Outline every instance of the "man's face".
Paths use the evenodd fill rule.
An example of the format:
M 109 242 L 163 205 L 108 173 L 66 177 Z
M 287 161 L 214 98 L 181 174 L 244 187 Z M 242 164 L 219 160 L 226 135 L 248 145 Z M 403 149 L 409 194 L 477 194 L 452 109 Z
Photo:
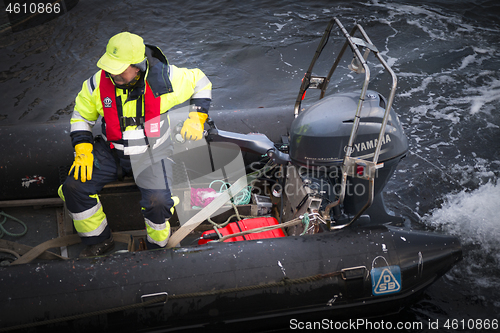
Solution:
M 115 84 L 120 85 L 125 85 L 131 82 L 137 75 L 140 69 L 132 66 L 129 66 L 125 71 L 120 74 L 116 75 L 110 74 L 111 77 L 115 83 Z

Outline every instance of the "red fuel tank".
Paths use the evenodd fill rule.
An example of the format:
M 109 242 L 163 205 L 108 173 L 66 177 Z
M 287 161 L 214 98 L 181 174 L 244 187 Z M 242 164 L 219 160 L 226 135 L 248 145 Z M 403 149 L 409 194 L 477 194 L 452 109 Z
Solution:
M 237 233 L 248 230 L 263 227 L 277 225 L 278 221 L 273 217 L 259 217 L 261 218 L 244 219 L 238 222 L 229 223 L 226 227 L 219 229 L 219 233 L 223 236 L 231 235 Z M 273 230 L 257 233 L 251 233 L 246 235 L 233 237 L 224 241 L 226 242 L 230 242 L 247 240 L 251 240 L 271 238 L 285 237 L 284 232 L 279 228 Z M 217 234 L 214 230 L 210 230 L 203 233 L 198 242 L 199 245 L 205 244 L 211 240 L 217 239 Z

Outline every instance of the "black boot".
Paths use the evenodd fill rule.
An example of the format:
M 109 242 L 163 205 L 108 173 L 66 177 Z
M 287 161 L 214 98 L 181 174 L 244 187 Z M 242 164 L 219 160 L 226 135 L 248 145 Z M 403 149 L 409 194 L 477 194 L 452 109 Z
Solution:
M 87 245 L 82 251 L 79 256 L 81 258 L 93 257 L 102 255 L 113 248 L 114 248 L 114 242 L 113 237 L 111 234 L 110 238 L 100 243 L 91 245 Z

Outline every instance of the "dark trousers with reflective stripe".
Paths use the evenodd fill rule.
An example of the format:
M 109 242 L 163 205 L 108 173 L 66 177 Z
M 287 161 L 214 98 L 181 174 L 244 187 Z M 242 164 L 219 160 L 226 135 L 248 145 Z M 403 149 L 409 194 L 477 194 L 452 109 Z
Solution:
M 108 143 L 101 138 L 96 138 L 93 151 L 94 157 L 94 165 L 92 179 L 82 183 L 79 177 L 76 181 L 73 176 L 74 171 L 68 176 L 62 187 L 67 209 L 74 214 L 83 213 L 88 211 L 95 207 L 97 203 L 96 195 L 105 185 L 118 179 L 118 167 Z M 141 172 L 140 177 L 141 182 L 137 184 L 141 192 L 141 199 L 140 203 L 144 217 L 154 223 L 160 225 L 172 216 L 171 209 L 174 205 L 168 181 L 171 176 L 171 162 L 168 160 L 161 160 Z M 100 243 L 110 237 L 110 227 L 107 225 L 98 235 L 93 235 L 89 237 L 81 237 L 84 244 L 88 245 Z M 120 159 L 120 163 L 125 175 L 132 175 L 132 168 L 129 159 Z M 153 248 L 158 247 L 153 244 L 148 244 L 148 248 Z M 154 184 L 154 187 L 147 185 Z M 122 204 L 127 205 L 126 201 Z

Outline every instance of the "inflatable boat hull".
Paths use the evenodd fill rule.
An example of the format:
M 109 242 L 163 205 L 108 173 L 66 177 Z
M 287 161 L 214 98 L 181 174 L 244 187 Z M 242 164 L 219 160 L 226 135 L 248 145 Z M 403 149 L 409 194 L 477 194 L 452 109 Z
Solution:
M 0 269 L 0 295 L 1 327 L 8 327 L 26 324 L 46 323 L 37 328 L 42 331 L 60 328 L 95 327 L 108 330 L 123 328 L 133 329 L 158 327 L 179 329 L 186 326 L 194 327 L 252 321 L 269 317 L 287 321 L 300 316 L 318 314 L 333 320 L 367 317 L 396 312 L 460 260 L 462 255 L 460 244 L 455 237 L 403 230 L 384 226 L 353 228 L 302 236 L 227 243 L 211 243 L 199 246 L 121 254 L 105 257 L 13 266 Z M 159 296 L 165 296 L 160 302 L 143 307 L 144 302 Z M 53 320 L 61 322 L 44 325 Z

